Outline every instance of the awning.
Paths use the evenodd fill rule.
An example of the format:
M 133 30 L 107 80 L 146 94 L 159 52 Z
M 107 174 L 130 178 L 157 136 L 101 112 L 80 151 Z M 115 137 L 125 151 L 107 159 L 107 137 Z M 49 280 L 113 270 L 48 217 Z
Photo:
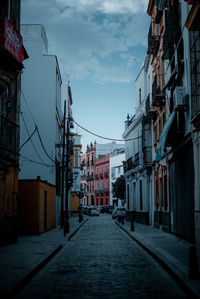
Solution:
M 175 117 L 176 113 L 177 112 L 173 111 L 170 116 L 165 123 L 162 133 L 160 136 L 158 145 L 156 155 L 155 161 L 159 161 L 164 157 L 165 153 L 166 140 L 167 140 L 168 133 Z

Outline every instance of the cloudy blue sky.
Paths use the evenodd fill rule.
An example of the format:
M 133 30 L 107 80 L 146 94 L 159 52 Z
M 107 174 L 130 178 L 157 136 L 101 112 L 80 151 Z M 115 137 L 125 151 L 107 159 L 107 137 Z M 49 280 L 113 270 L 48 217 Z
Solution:
M 57 55 L 64 82 L 66 82 L 67 73 L 70 79 L 73 101 L 73 116 L 77 123 L 99 135 L 112 138 L 120 139 L 124 130 L 124 123 L 127 113 L 134 114 L 135 104 L 135 80 L 145 56 L 147 44 L 147 37 L 150 20 L 146 12 L 147 10 L 148 0 L 29 0 L 21 0 L 21 22 L 24 24 L 43 24 L 47 35 L 49 47 L 49 54 Z M 83 150 L 85 150 L 86 144 L 96 141 L 100 143 L 106 143 L 106 140 L 100 139 L 87 133 L 75 125 L 75 131 L 82 135 Z

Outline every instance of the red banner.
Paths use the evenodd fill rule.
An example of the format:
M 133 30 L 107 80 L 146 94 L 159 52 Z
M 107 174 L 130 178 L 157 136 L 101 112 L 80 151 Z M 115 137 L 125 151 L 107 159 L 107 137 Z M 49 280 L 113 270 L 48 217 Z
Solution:
M 3 17 L 2 19 L 1 17 L 0 28 L 0 45 L 4 47 L 5 47 L 21 64 L 24 59 L 24 49 L 22 37 L 19 32 L 16 31 L 13 26 L 8 20 L 7 18 Z

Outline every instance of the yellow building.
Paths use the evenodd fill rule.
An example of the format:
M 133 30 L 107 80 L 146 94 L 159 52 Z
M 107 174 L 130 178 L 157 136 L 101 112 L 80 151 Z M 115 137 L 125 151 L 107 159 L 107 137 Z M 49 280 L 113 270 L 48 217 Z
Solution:
M 72 138 L 73 146 L 73 154 L 71 158 L 72 163 L 73 183 L 71 191 L 70 210 L 71 217 L 72 216 L 77 216 L 78 214 L 78 208 L 80 205 L 80 170 L 81 150 L 82 146 L 80 143 L 81 136 L 77 134 L 73 134 Z

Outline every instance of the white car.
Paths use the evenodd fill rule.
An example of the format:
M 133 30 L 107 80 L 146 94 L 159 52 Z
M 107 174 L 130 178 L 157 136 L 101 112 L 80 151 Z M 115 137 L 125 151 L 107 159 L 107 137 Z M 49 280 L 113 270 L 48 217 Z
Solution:
M 96 207 L 92 207 L 91 209 L 90 207 L 90 216 L 99 216 L 99 211 Z

